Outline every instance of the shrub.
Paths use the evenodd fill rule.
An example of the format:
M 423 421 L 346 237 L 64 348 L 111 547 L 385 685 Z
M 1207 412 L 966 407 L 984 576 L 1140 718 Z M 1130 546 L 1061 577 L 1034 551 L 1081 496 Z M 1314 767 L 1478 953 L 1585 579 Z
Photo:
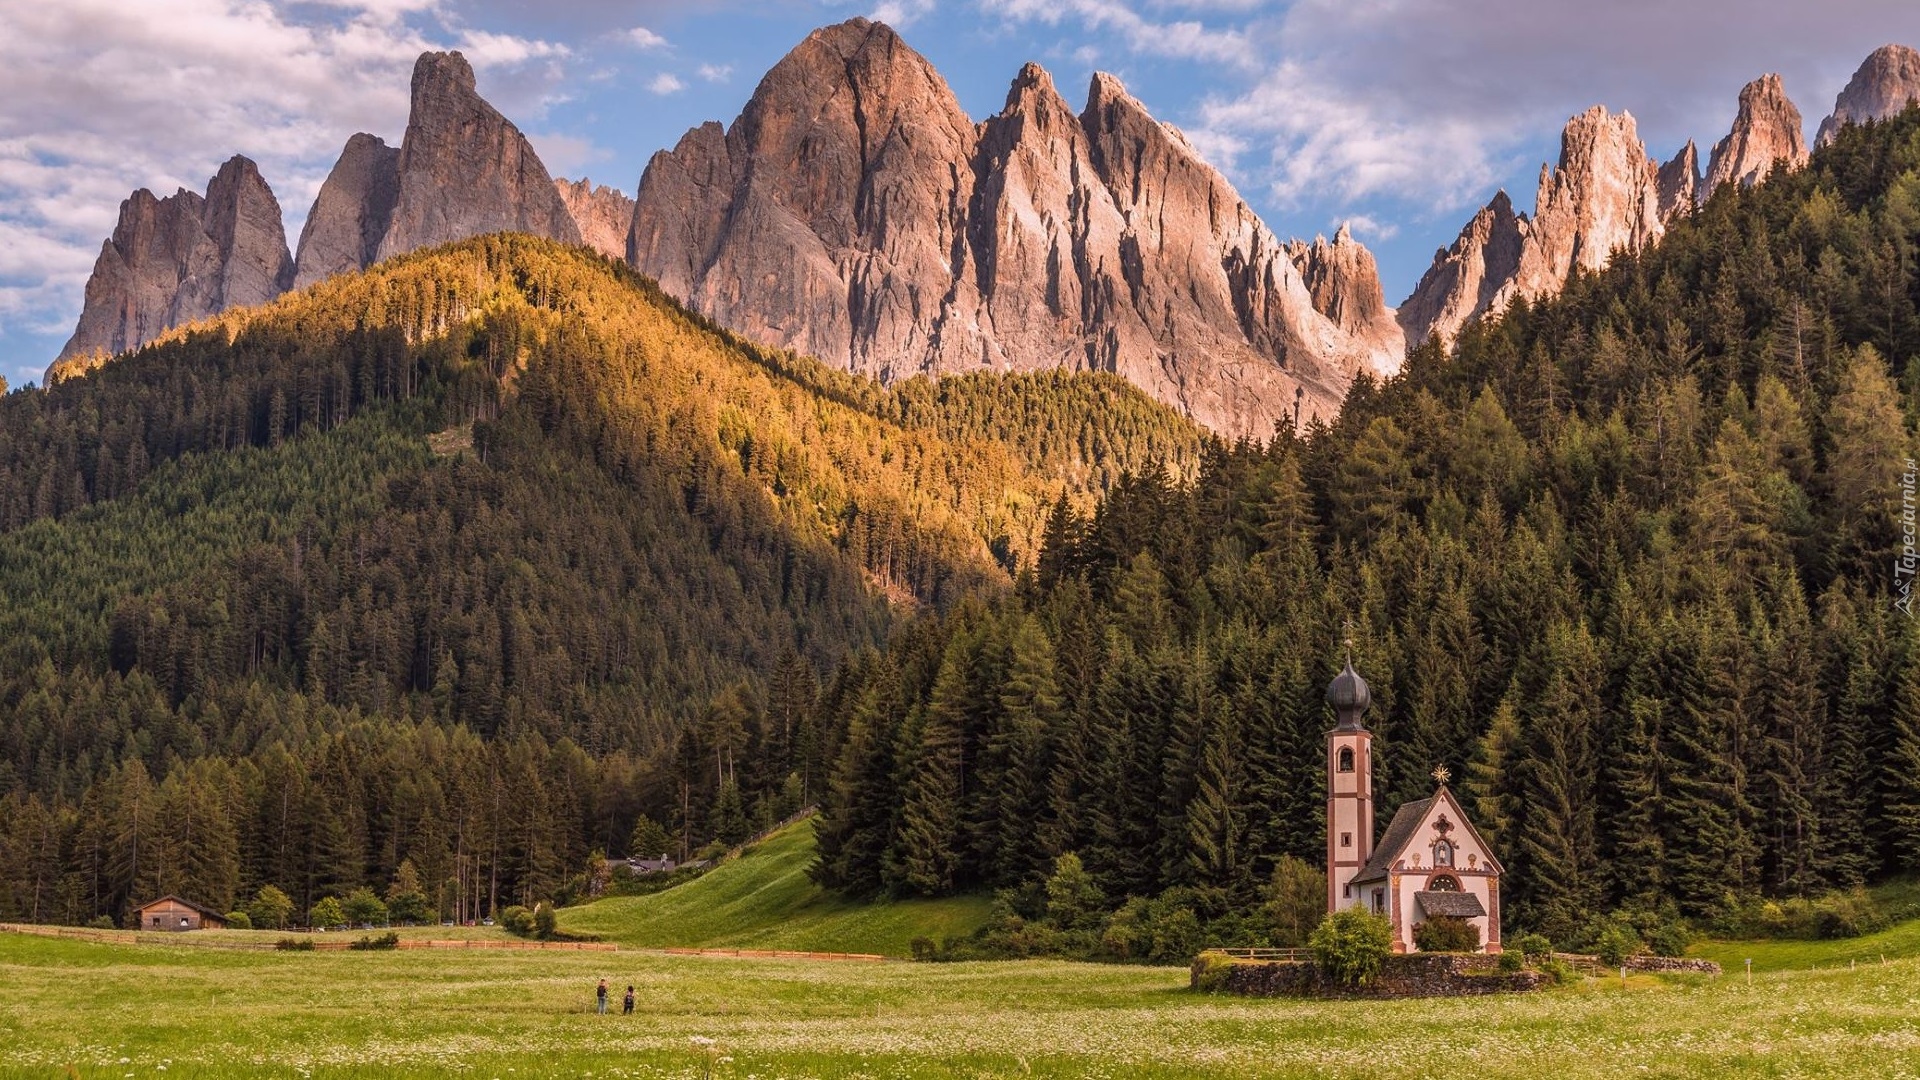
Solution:
M 1538 970 L 1547 977 L 1549 982 L 1555 985 L 1564 985 L 1573 981 L 1575 977 L 1575 973 L 1572 967 L 1563 960 L 1549 956 L 1538 964 Z
M 352 943 L 349 948 L 353 950 L 368 951 L 398 949 L 400 937 L 395 933 L 390 931 L 380 937 L 376 938 L 364 936 Z
M 500 913 L 499 925 L 509 933 L 524 937 L 532 936 L 535 926 L 532 912 L 524 906 L 515 905 L 507 907 Z
M 1503 951 L 1499 956 L 1497 962 L 1497 969 L 1504 974 L 1512 974 L 1523 970 L 1525 963 L 1525 956 L 1519 951 Z
M 1066 852 L 1056 859 L 1053 873 L 1045 884 L 1047 917 L 1062 930 L 1092 928 L 1101 922 L 1106 902 L 1105 896 L 1074 852 Z
M 1850 892 L 1834 892 L 1820 898 L 1812 904 L 1814 934 L 1823 939 L 1858 937 L 1884 929 L 1888 924 L 1886 916 L 1865 890 L 1857 887 Z
M 90 929 L 107 930 L 112 930 L 117 928 L 115 922 L 110 916 L 104 915 L 100 915 L 95 917 L 86 924 Z
M 276 950 L 283 951 L 314 951 L 315 945 L 311 939 L 286 937 L 278 940 L 275 946 Z
M 1478 951 L 1481 941 L 1479 929 L 1467 919 L 1449 916 L 1432 916 L 1417 926 L 1414 931 L 1414 943 L 1421 952 L 1469 953 Z
M 557 935 L 557 917 L 552 903 L 541 903 L 536 905 L 533 914 L 533 934 L 543 940 L 551 940 Z
M 226 914 L 225 918 L 229 928 L 239 930 L 252 930 L 252 924 L 250 916 L 246 911 L 236 910 Z
M 1518 952 L 1526 959 L 1532 961 L 1546 960 L 1552 956 L 1553 948 L 1551 941 L 1545 936 L 1537 933 L 1531 933 L 1520 936 L 1512 944 L 1512 949 Z
M 386 922 L 388 918 L 388 906 L 370 889 L 361 886 L 351 891 L 342 903 L 342 909 L 349 923 L 355 925 L 369 925 Z
M 1263 910 L 1270 923 L 1272 944 L 1278 947 L 1303 947 L 1326 910 L 1326 881 L 1324 871 L 1290 855 L 1279 858 L 1266 890 Z
M 293 902 L 284 892 L 273 885 L 269 884 L 262 887 L 248 907 L 248 914 L 253 926 L 263 929 L 282 929 L 295 910 Z
M 339 900 L 333 897 L 326 897 L 314 905 L 309 914 L 311 925 L 318 928 L 340 927 L 347 924 L 347 917 Z
M 919 962 L 930 962 L 938 959 L 938 949 L 933 939 L 923 936 L 916 936 L 911 940 L 910 945 L 912 959 Z
M 1321 970 L 1329 980 L 1348 985 L 1361 985 L 1374 979 L 1392 948 L 1392 929 L 1387 919 L 1353 907 L 1328 915 L 1310 936 L 1310 945 Z
M 1602 930 L 1594 944 L 1594 951 L 1599 961 L 1609 967 L 1617 967 L 1642 950 L 1644 944 L 1639 936 L 1631 927 L 1615 922 Z
M 1684 956 L 1694 936 L 1685 923 L 1678 921 L 1669 921 L 1661 924 L 1652 931 L 1648 938 L 1648 942 L 1654 953 L 1661 956 L 1675 957 Z
M 1224 989 L 1233 966 L 1231 958 L 1220 952 L 1207 951 L 1200 954 L 1195 960 L 1193 966 L 1193 989 L 1203 992 L 1214 993 Z

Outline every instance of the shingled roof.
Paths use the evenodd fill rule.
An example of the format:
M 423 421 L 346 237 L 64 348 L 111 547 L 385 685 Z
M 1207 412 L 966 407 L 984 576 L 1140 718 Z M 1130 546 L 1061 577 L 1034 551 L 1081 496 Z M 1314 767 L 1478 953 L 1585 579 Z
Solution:
M 1478 896 L 1467 892 L 1439 891 L 1421 891 L 1414 894 L 1422 911 L 1429 917 L 1448 916 L 1459 918 L 1470 918 L 1483 916 L 1487 914 Z
M 1402 850 L 1418 828 L 1434 801 L 1430 798 L 1405 803 L 1398 809 L 1367 863 L 1352 880 L 1353 884 L 1384 879 L 1395 855 Z

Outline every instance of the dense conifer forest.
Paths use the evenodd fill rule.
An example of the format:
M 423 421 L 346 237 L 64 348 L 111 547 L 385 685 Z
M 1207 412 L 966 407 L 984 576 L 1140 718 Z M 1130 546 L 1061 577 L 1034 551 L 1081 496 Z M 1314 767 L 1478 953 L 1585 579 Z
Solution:
M 1430 793 L 1441 765 L 1506 864 L 1506 925 L 1577 943 L 1610 911 L 1734 926 L 1764 898 L 1816 896 L 1920 868 L 1920 636 L 1904 599 L 1914 565 L 1896 560 L 1912 537 L 1913 427 L 1920 405 L 1920 111 L 1848 132 L 1804 169 L 1747 190 L 1730 184 L 1651 252 L 1573 282 L 1563 295 L 1469 329 L 1451 353 L 1425 346 L 1396 380 L 1356 386 L 1336 424 L 1262 446 L 1212 447 L 1190 485 L 1141 475 L 1117 483 L 1090 516 L 1057 506 L 1035 565 L 1015 594 L 966 603 L 837 668 L 832 713 L 842 724 L 822 827 L 821 881 L 860 894 L 1007 888 L 1003 940 L 1026 918 L 1070 930 L 1052 903 L 1065 888 L 1124 907 L 1106 930 L 1179 912 L 1224 940 L 1259 937 L 1302 869 L 1324 861 L 1323 694 L 1351 634 L 1354 664 L 1372 684 L 1378 814 Z M 1066 852 L 1078 856 L 1071 879 L 1038 888 Z
M 553 245 L 498 237 L 411 257 L 174 339 L 0 407 L 0 914 L 80 922 L 162 889 L 226 904 L 273 883 L 302 904 L 414 870 L 450 916 L 565 894 L 595 848 L 618 856 L 636 833 L 692 850 L 806 803 L 821 802 L 819 881 L 859 896 L 1005 889 L 1000 929 L 1027 919 L 1109 937 L 1112 954 L 1173 956 L 1196 941 L 1277 938 L 1278 903 L 1322 857 L 1324 691 L 1347 638 L 1372 688 L 1378 812 L 1427 794 L 1441 765 L 1506 864 L 1507 926 L 1576 941 L 1609 911 L 1728 923 L 1766 900 L 1816 896 L 1920 868 L 1920 649 L 1899 559 L 1920 399 L 1920 113 L 1846 131 L 1805 169 L 1723 189 L 1652 251 L 1413 355 L 1400 378 L 1356 385 L 1338 422 L 1257 445 L 1212 443 L 1113 379 L 975 376 L 887 389 L 728 338 L 613 265 Z
M 689 315 L 616 263 L 528 238 L 493 237 L 409 257 L 250 312 L 235 312 L 78 377 L 0 398 L 0 818 L 0 916 L 82 922 L 167 890 L 226 907 L 273 883 L 301 905 L 363 885 L 382 889 L 407 861 L 451 915 L 559 896 L 593 850 L 622 855 L 642 813 L 692 850 L 820 792 L 829 746 L 811 719 L 814 675 L 856 647 L 881 645 L 897 615 L 1007 588 L 1010 568 L 1032 561 L 1048 507 L 1060 497 L 1083 501 L 1121 473 L 1194 467 L 1199 430 L 1111 377 L 967 378 L 890 390 L 741 342 Z

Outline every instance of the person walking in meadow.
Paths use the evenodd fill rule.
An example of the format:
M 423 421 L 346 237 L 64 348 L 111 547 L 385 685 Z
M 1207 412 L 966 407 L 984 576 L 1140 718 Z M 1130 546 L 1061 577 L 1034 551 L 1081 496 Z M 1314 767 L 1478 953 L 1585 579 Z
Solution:
M 597 999 L 598 1013 L 603 1015 L 607 1013 L 608 999 L 608 985 L 604 978 L 599 981 L 597 989 Z
M 635 991 L 634 986 L 630 984 L 626 989 L 623 1001 L 623 1015 L 629 1015 L 633 1013 L 635 1004 Z

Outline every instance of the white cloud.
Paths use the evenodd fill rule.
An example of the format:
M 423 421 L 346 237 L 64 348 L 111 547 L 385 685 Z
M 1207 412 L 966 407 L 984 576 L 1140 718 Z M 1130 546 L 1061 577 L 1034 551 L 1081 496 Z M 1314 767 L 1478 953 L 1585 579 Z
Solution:
M 712 83 L 725 83 L 729 81 L 734 69 L 732 64 L 719 65 L 711 64 L 700 64 L 697 71 L 698 76 L 705 81 Z
M 685 83 L 672 73 L 663 72 L 658 74 L 647 84 L 647 88 L 654 94 L 664 96 L 676 93 L 685 89 Z
M 882 0 L 874 9 L 870 16 L 873 20 L 885 23 L 897 28 L 905 27 L 931 13 L 936 7 L 935 0 Z
M 1360 240 L 1378 242 L 1392 239 L 1399 234 L 1399 226 L 1392 223 L 1384 223 L 1367 214 L 1355 214 L 1341 218 L 1337 218 L 1328 224 L 1337 229 L 1344 225 L 1352 235 Z
M 983 10 L 1013 22 L 1038 22 L 1052 26 L 1070 19 L 1090 30 L 1114 34 L 1133 52 L 1151 56 L 1229 64 L 1243 69 L 1258 66 L 1259 57 L 1244 29 L 1215 27 L 1196 20 L 1160 21 L 1146 17 L 1124 0 L 979 0 Z
M 633 27 L 625 32 L 625 37 L 633 44 L 644 51 L 663 50 L 669 47 L 667 39 L 655 32 L 645 27 Z

